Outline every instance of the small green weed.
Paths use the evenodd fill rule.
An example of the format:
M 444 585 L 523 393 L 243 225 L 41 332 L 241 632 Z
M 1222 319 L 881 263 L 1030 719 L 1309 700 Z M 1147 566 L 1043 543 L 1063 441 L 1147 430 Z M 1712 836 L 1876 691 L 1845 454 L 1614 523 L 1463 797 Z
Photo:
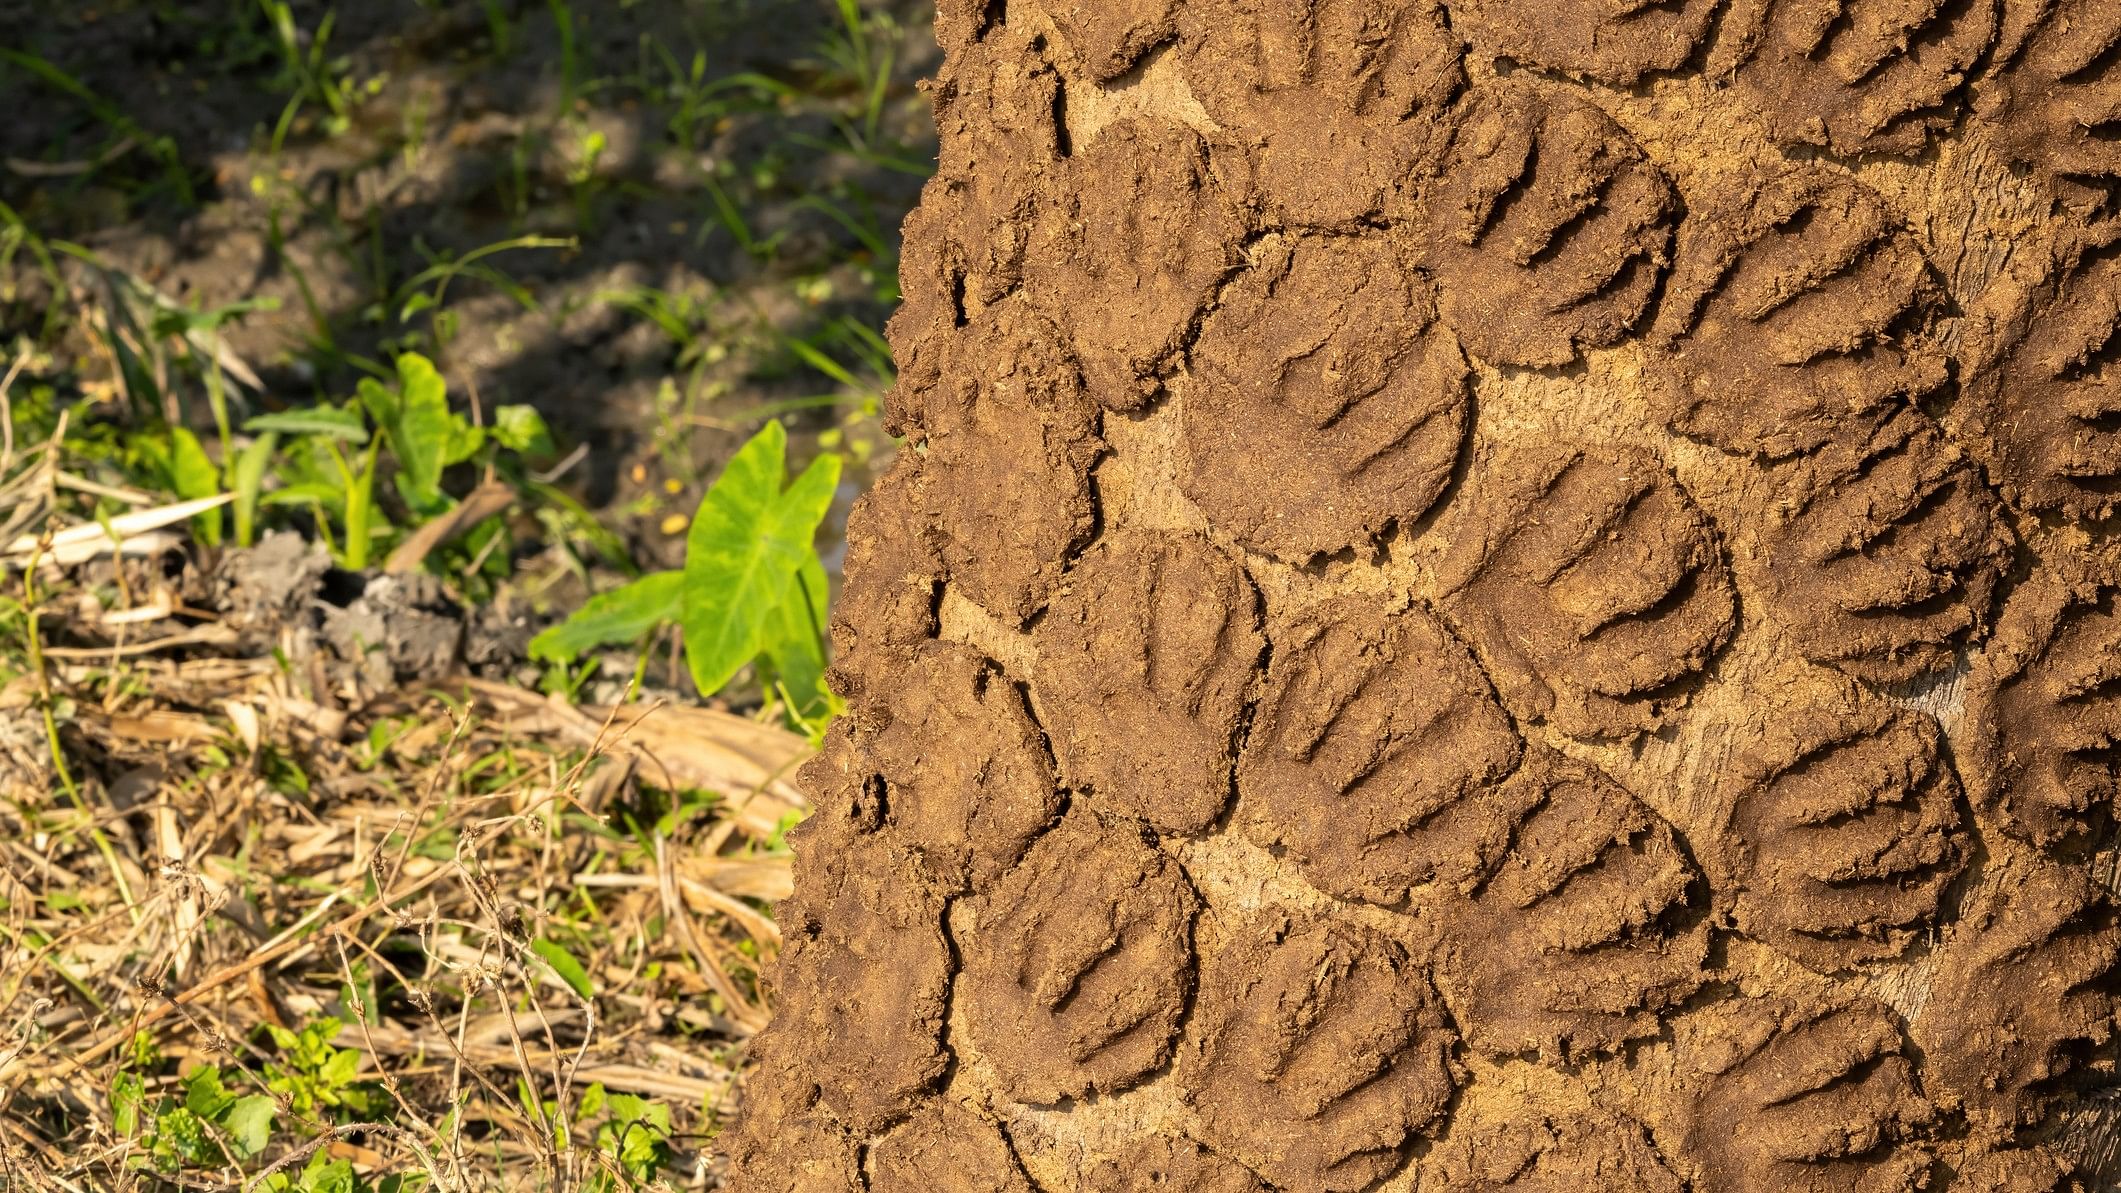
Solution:
M 407 1130 L 395 1123 L 395 1105 L 380 1085 L 359 1078 L 362 1053 L 331 1043 L 346 1024 L 327 1014 L 294 1031 L 267 1024 L 259 1029 L 277 1053 L 256 1069 L 205 1064 L 171 1077 L 171 1064 L 142 1032 L 109 1089 L 113 1128 L 128 1145 L 128 1163 L 134 1172 L 189 1186 L 206 1174 L 232 1175 L 256 1168 L 250 1187 L 282 1193 L 411 1193 L 429 1187 L 429 1173 L 414 1171 L 368 1180 L 348 1160 L 319 1145 L 351 1132 Z M 615 1193 L 654 1181 L 673 1161 L 671 1108 L 667 1104 L 591 1084 L 573 1107 L 573 1133 L 559 1128 L 553 1146 L 566 1152 L 578 1137 L 593 1147 L 597 1162 L 580 1187 L 591 1193 Z M 556 1102 L 536 1098 L 520 1083 L 516 1095 L 533 1121 L 553 1122 L 562 1110 Z M 432 1124 L 415 1124 L 416 1132 L 448 1133 Z M 283 1159 L 262 1169 L 265 1158 L 276 1153 Z
M 342 1020 L 328 1015 L 317 1018 L 296 1031 L 269 1024 L 263 1028 L 280 1052 L 280 1060 L 267 1062 L 263 1071 L 265 1087 L 283 1099 L 298 1118 L 313 1119 L 322 1114 L 354 1121 L 378 1118 L 388 1113 L 388 1100 L 378 1086 L 357 1080 L 361 1057 L 357 1050 L 337 1048 L 332 1042 L 346 1025 Z
M 166 188 L 179 204 L 191 206 L 196 200 L 193 184 L 175 141 L 170 137 L 152 134 L 68 71 L 26 50 L 0 46 L 0 64 L 20 70 L 82 106 L 112 134 L 112 143 L 94 159 L 99 164 L 118 157 L 124 146 L 139 144 L 161 164 Z
M 595 1124 L 594 1142 L 600 1153 L 618 1169 L 616 1173 L 606 1170 L 595 1171 L 585 1187 L 586 1193 L 612 1193 L 625 1185 L 651 1181 L 671 1160 L 671 1115 L 669 1106 L 633 1095 L 607 1092 L 601 1084 L 590 1085 L 576 1108 L 577 1125 Z
M 450 514 L 460 503 L 441 488 L 445 471 L 458 464 L 480 463 L 489 474 L 526 455 L 551 455 L 552 441 L 541 416 L 529 405 L 496 408 L 492 427 L 479 427 L 450 408 L 444 381 L 431 362 L 417 353 L 397 357 L 395 384 L 364 377 L 352 400 L 253 418 L 244 425 L 272 454 L 276 435 L 287 438 L 277 457 L 285 483 L 260 494 L 238 490 L 239 506 L 252 501 L 267 507 L 295 506 L 310 510 L 316 530 L 347 569 L 365 569 L 378 551 L 403 538 L 376 492 L 387 445 L 392 485 L 406 525 L 419 526 Z M 502 529 L 496 522 L 466 527 L 474 553 Z M 265 467 L 254 462 L 242 471 L 242 481 L 264 477 Z
M 306 34 L 297 27 L 291 5 L 283 0 L 258 0 L 271 26 L 282 61 L 282 88 L 292 93 L 274 133 L 274 144 L 280 144 L 298 114 L 307 106 L 323 109 L 323 130 L 330 136 L 340 136 L 350 130 L 354 108 L 363 97 L 381 91 L 382 79 L 360 84 L 351 77 L 349 59 L 331 55 L 330 45 L 337 14 L 328 9 L 313 32 Z
M 114 1077 L 110 1091 L 114 1127 L 120 1136 L 136 1145 L 129 1154 L 134 1169 L 174 1178 L 190 1170 L 235 1170 L 279 1144 L 296 1146 L 339 1123 L 387 1119 L 389 1107 L 380 1088 L 356 1079 L 362 1054 L 330 1044 L 344 1024 L 327 1015 L 294 1032 L 268 1024 L 263 1029 L 280 1053 L 257 1073 L 205 1063 L 170 1081 L 159 1075 L 169 1065 L 144 1033 L 136 1040 L 127 1064 Z M 332 1186 L 315 1182 L 327 1176 L 320 1170 L 267 1188 L 320 1189 Z

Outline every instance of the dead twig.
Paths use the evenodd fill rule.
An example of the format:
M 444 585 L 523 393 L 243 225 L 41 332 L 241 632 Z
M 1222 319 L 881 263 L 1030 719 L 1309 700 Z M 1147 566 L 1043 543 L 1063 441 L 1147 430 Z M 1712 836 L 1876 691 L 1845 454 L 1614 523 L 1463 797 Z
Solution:
M 400 574 L 415 571 L 432 551 L 489 519 L 511 509 L 517 499 L 515 489 L 506 483 L 490 481 L 476 488 L 448 513 L 424 523 L 407 536 L 388 556 L 383 569 L 386 573 Z
M 85 1070 L 144 1030 L 222 986 L 281 959 L 312 943 L 310 937 L 285 934 L 278 943 L 259 949 L 244 960 L 215 971 L 187 989 L 137 1013 L 122 1029 L 111 1029 L 93 1043 L 67 1057 L 59 1076 Z M 325 937 L 348 931 L 384 908 L 420 893 L 451 872 L 439 867 L 399 889 L 372 905 L 350 912 L 322 930 Z M 0 1084 L 13 1075 L 12 1066 L 0 1068 Z
M 392 1139 L 416 1154 L 438 1188 L 451 1188 L 428 1150 L 413 1132 L 394 1125 L 376 1122 L 362 1122 L 331 1127 L 253 1175 L 241 1186 L 246 1193 L 262 1188 L 273 1175 L 305 1162 L 315 1152 L 331 1144 L 357 1135 L 370 1134 Z

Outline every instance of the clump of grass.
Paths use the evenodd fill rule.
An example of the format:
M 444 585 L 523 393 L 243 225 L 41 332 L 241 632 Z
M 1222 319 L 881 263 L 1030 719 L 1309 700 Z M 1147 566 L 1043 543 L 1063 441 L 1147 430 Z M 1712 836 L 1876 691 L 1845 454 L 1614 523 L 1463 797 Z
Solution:
M 72 708 L 67 735 L 87 800 L 77 805 L 31 783 L 0 782 L 0 1047 L 0 1176 L 28 1189 L 189 1187 L 385 1190 L 491 1188 L 504 1173 L 564 1188 L 629 1188 L 695 1171 L 731 1103 L 743 1042 L 763 1019 L 757 973 L 779 942 L 762 905 L 788 885 L 779 832 L 794 803 L 783 774 L 725 774 L 716 791 L 643 782 L 646 773 L 711 778 L 662 740 L 653 763 L 617 720 L 552 719 L 543 701 L 502 686 L 439 686 L 348 717 L 336 733 L 317 732 L 317 712 L 276 663 L 205 659 L 167 667 L 51 665 L 47 682 Z M 792 764 L 803 741 L 732 718 L 720 728 Z M 19 712 L 20 698 L 0 695 L 0 721 Z

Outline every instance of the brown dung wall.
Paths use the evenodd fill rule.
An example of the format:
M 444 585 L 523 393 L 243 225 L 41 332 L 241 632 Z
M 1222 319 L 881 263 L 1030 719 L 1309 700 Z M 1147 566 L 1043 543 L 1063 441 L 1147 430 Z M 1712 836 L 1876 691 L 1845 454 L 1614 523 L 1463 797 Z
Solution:
M 2121 572 L 2109 530 L 2121 483 L 2121 2 L 2068 0 L 942 0 L 941 169 L 906 228 L 892 420 L 908 447 L 853 519 L 836 672 L 851 709 L 806 777 L 819 811 L 800 832 L 774 1021 L 727 1149 L 746 1191 L 1413 1190 L 2043 1193 L 2105 1178 L 2121 949 L 2109 839 L 2121 737 Z

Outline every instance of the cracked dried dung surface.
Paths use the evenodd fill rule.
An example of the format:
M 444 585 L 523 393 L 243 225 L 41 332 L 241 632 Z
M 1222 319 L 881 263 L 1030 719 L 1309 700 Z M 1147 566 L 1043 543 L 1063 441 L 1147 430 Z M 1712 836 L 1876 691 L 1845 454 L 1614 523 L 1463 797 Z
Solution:
M 906 227 L 889 421 L 909 445 L 851 517 L 832 678 L 849 707 L 805 777 L 819 810 L 800 831 L 772 1023 L 723 1151 L 730 1186 L 746 1193 L 979 1192 L 2076 1193 L 2114 1186 L 2121 981 L 2115 833 L 2121 735 L 2121 7 L 2104 0 L 1202 0 L 945 0 L 938 11 L 940 168 Z
M 1192 355 L 1200 379 L 1183 406 L 1178 482 L 1215 530 L 1254 550 L 1294 560 L 1369 544 L 1394 524 L 1414 521 L 1431 508 L 1450 480 L 1467 421 L 1465 358 L 1453 337 L 1434 322 L 1431 285 L 1405 267 L 1393 246 L 1382 238 L 1274 235 L 1254 247 L 1257 263 L 1226 286 L 1218 308 L 1203 321 Z
M 1165 1063 L 1171 1053 L 1193 978 L 1192 925 L 1199 904 L 1178 863 L 1161 853 L 1132 823 L 1105 823 L 1093 814 L 1079 811 L 1041 838 L 1019 865 L 975 904 L 978 926 L 965 935 L 963 996 L 971 1035 L 1016 1101 L 1039 1104 L 1124 1088 Z
M 1240 566 L 1201 535 L 1115 531 L 1086 552 L 1037 631 L 1040 710 L 1066 785 L 1092 804 L 1112 806 L 1166 833 L 1200 832 L 1213 825 L 1229 802 L 1237 737 L 1264 646 L 1256 588 Z

